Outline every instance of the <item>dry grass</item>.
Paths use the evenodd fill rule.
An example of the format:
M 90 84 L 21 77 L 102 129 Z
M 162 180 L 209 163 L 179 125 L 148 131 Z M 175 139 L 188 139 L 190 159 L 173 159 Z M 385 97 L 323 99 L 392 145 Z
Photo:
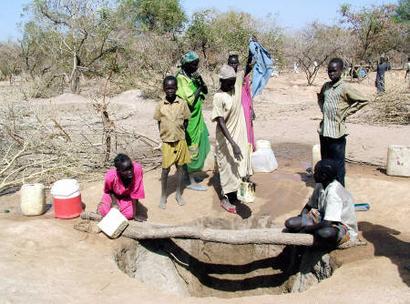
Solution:
M 385 93 L 377 95 L 374 100 L 367 106 L 363 112 L 363 114 L 353 120 L 359 122 L 365 122 L 366 124 L 387 125 L 410 125 L 410 88 L 402 84 L 400 85 L 392 85 Z
M 130 131 L 115 127 L 115 122 L 122 118 L 111 117 L 113 123 L 107 131 L 107 124 L 102 120 L 105 116 L 99 109 L 105 105 L 105 114 L 110 115 L 104 98 L 89 98 L 84 102 L 62 107 L 43 100 L 22 101 L 19 93 L 12 88 L 8 88 L 8 94 L 0 104 L 0 194 L 18 188 L 21 184 L 31 182 L 41 182 L 48 185 L 61 178 L 80 178 L 84 180 L 93 180 L 101 177 L 106 168 L 111 165 L 112 158 L 119 152 L 127 153 L 130 157 L 142 163 L 147 171 L 160 165 L 160 152 L 156 150 L 158 142 L 136 132 Z M 107 156 L 107 135 L 111 137 Z

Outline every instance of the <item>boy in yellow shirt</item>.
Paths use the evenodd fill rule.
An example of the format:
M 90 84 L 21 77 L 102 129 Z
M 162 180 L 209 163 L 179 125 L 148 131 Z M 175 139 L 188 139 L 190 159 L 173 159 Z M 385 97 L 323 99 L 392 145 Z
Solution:
M 167 181 L 171 165 L 175 164 L 177 171 L 177 178 L 178 182 L 176 192 L 176 202 L 181 206 L 185 204 L 182 195 L 183 180 L 184 174 L 183 165 L 190 162 L 189 150 L 185 138 L 185 129 L 191 114 L 186 103 L 178 99 L 176 94 L 177 88 L 177 79 L 173 76 L 166 76 L 163 82 L 163 88 L 166 95 L 165 99 L 160 101 L 155 110 L 154 119 L 158 121 L 158 126 L 160 133 L 161 140 L 163 141 L 162 148 L 163 159 L 162 162 L 161 189 L 161 197 L 159 207 L 165 210 L 167 199 Z

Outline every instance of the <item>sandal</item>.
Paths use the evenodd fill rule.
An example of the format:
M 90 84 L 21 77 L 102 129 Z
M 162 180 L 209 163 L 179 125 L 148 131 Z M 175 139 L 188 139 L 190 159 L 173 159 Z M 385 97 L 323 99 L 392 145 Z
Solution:
M 236 206 L 230 203 L 228 198 L 226 196 L 221 200 L 220 204 L 222 208 L 226 210 L 226 211 L 230 213 L 235 214 L 237 213 L 236 208 Z

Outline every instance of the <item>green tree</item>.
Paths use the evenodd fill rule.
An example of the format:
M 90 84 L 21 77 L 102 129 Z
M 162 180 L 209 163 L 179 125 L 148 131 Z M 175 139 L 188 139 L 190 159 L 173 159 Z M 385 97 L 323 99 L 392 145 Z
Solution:
M 20 74 L 22 68 L 21 53 L 21 48 L 17 43 L 12 41 L 7 41 L 9 42 L 0 43 L 0 79 L 8 79 L 11 85 L 14 76 Z
M 206 66 L 208 66 L 208 53 L 212 47 L 215 47 L 216 39 L 216 34 L 212 27 L 214 21 L 217 15 L 214 10 L 203 10 L 193 14 L 190 25 L 186 33 L 186 37 L 191 48 L 195 50 L 199 50 L 204 58 Z
M 119 0 L 119 8 L 128 21 L 137 28 L 146 31 L 154 31 L 161 34 L 168 33 L 175 34 L 182 31 L 184 25 L 187 20 L 185 13 L 182 8 L 179 0 Z
M 398 3 L 398 5 L 395 11 L 395 15 L 394 19 L 398 22 L 410 23 L 410 0 L 399 0 Z
M 341 19 L 342 24 L 346 25 L 349 30 L 351 30 L 356 40 L 356 52 L 355 56 L 357 60 L 363 60 L 367 61 L 375 58 L 392 50 L 402 51 L 405 47 L 404 44 L 407 38 L 402 36 L 406 31 L 401 24 L 394 22 L 396 7 L 395 5 L 388 5 L 374 6 L 370 8 L 363 8 L 358 11 L 354 11 L 350 5 L 343 4 L 340 9 Z
M 116 53 L 119 49 L 115 34 L 116 19 L 115 15 L 109 5 L 108 1 L 102 0 L 35 0 L 26 9 L 32 16 L 31 20 L 26 24 L 22 44 L 27 67 L 32 74 L 39 65 L 38 60 L 47 62 L 41 64 L 42 73 L 53 70 L 54 76 L 63 74 L 68 81 L 72 92 L 79 92 L 80 76 L 84 73 L 99 75 L 103 73 L 104 59 Z
M 304 73 L 309 86 L 313 84 L 316 78 L 318 71 L 330 60 L 331 56 L 335 56 L 341 54 L 346 42 L 345 38 L 346 34 L 343 30 L 335 26 L 328 26 L 315 22 L 306 27 L 303 31 L 296 33 L 296 35 L 288 38 L 286 49 L 288 53 L 288 57 L 297 62 Z

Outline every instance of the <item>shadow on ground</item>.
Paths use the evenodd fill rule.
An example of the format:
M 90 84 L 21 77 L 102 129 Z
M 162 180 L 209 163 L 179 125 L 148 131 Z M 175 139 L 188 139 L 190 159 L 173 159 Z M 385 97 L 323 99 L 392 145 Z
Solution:
M 364 238 L 374 246 L 374 256 L 384 256 L 390 259 L 398 268 L 402 281 L 410 287 L 410 242 L 403 241 L 397 237 L 401 234 L 401 232 L 391 228 L 384 226 L 370 223 L 370 222 L 363 221 L 359 223 L 359 230 L 361 230 Z

